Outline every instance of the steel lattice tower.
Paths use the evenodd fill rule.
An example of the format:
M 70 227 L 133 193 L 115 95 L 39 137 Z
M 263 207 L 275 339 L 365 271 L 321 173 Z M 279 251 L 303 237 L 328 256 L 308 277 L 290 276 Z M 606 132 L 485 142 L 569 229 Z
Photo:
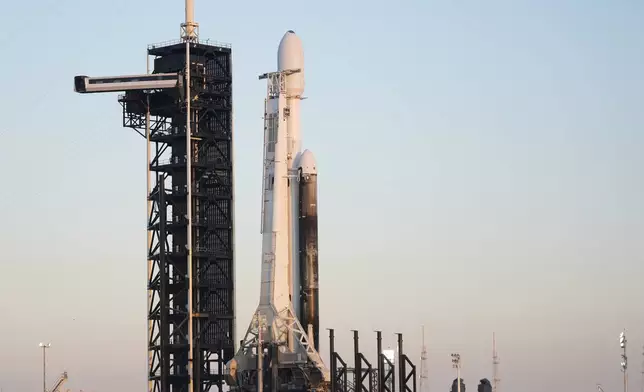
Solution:
M 184 90 L 130 91 L 119 97 L 123 110 L 123 126 L 138 130 L 148 141 L 149 172 L 148 261 L 148 312 L 149 392 L 205 392 L 216 386 L 219 391 L 223 390 L 223 368 L 234 355 L 234 319 L 233 191 L 232 118 L 232 74 L 230 46 L 204 44 L 195 39 L 187 43 L 180 41 L 163 45 L 153 45 L 148 48 L 148 55 L 154 57 L 154 73 L 181 72 L 189 81 L 189 87 Z M 185 65 L 187 44 L 190 52 L 191 65 L 188 73 Z M 190 111 L 190 138 L 186 137 L 188 106 Z M 149 120 L 149 132 L 145 132 L 147 120 Z
M 147 47 L 147 74 L 89 78 L 84 75 L 74 76 L 74 90 L 79 93 L 126 92 L 118 97 L 123 110 L 123 126 L 137 131 L 147 141 L 148 241 L 147 245 L 148 335 L 148 392 L 208 392 L 213 386 L 223 392 L 225 364 L 234 356 L 235 341 L 234 246 L 232 83 L 231 46 L 198 41 L 198 24 L 194 22 L 194 0 L 185 0 L 185 22 L 181 26 L 181 40 Z M 154 71 L 150 74 L 150 57 L 154 57 Z

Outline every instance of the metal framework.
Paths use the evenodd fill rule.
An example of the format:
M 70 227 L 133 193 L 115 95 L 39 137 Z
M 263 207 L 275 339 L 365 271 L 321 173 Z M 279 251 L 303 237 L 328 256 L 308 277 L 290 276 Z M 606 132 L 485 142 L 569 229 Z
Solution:
M 403 337 L 402 333 L 398 333 L 398 349 L 399 377 L 399 392 L 416 392 L 417 388 L 416 379 L 416 367 L 413 363 L 404 352 L 403 347 Z M 410 369 L 407 370 L 408 365 Z
M 354 355 L 355 365 L 351 369 L 335 350 L 335 338 L 334 329 L 329 329 L 329 342 L 331 377 L 330 392 L 396 392 L 395 375 L 396 369 L 393 362 L 385 355 L 382 349 L 382 331 L 375 331 L 377 335 L 378 365 L 375 370 L 365 357 L 359 350 L 358 339 L 358 331 L 354 331 Z M 416 367 L 403 352 L 402 334 L 398 334 L 399 366 L 399 391 L 406 392 L 417 392 L 416 377 Z M 349 374 L 353 374 L 353 380 L 350 380 Z M 406 370 L 409 365 L 410 371 Z
M 379 389 L 376 390 L 382 392 L 395 392 L 395 368 L 394 364 L 390 360 L 383 352 L 382 345 L 382 331 L 376 331 L 377 335 L 378 368 L 378 381 Z
M 233 194 L 232 71 L 230 46 L 199 43 L 196 37 L 184 42 L 169 42 L 148 47 L 148 56 L 154 57 L 154 73 L 181 72 L 187 80 L 185 90 L 130 91 L 118 98 L 123 110 L 123 126 L 134 129 L 148 140 L 148 366 L 149 392 L 171 392 L 208 391 L 214 386 L 221 392 L 223 388 L 223 365 L 234 356 L 235 335 L 233 226 L 234 218 Z M 186 66 L 186 58 L 190 58 L 190 67 Z
M 357 392 L 369 392 L 373 390 L 374 382 L 372 365 L 360 351 L 359 346 L 359 332 L 355 330 L 353 331 L 354 339 L 354 390 Z M 368 384 L 364 385 L 366 380 L 368 380 Z
M 347 373 L 348 368 L 347 364 L 335 350 L 335 340 L 334 329 L 329 329 L 330 368 L 331 392 L 339 392 L 348 391 L 349 389 Z

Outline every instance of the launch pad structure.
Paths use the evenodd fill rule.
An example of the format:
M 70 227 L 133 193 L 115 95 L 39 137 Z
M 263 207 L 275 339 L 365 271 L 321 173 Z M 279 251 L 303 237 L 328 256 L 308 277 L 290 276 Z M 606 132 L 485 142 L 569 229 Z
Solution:
M 75 76 L 74 88 L 77 93 L 100 93 L 119 92 L 118 101 L 122 107 L 122 126 L 134 130 L 147 140 L 147 166 L 148 238 L 147 245 L 148 392 L 206 392 L 213 389 L 245 392 L 320 391 L 343 392 L 396 392 L 394 361 L 381 348 L 382 337 L 378 331 L 378 359 L 376 368 L 359 352 L 358 332 L 354 331 L 354 367 L 349 367 L 335 350 L 333 329 L 330 334 L 329 370 L 319 354 L 319 331 L 317 253 L 317 193 L 315 159 L 310 151 L 288 150 L 289 168 L 281 157 L 288 139 L 290 147 L 299 130 L 298 112 L 301 95 L 290 94 L 299 84 L 287 84 L 288 96 L 275 95 L 276 107 L 265 112 L 264 141 L 274 145 L 272 163 L 264 171 L 262 288 L 258 315 L 265 317 L 275 310 L 271 326 L 252 326 L 236 352 L 235 296 L 232 65 L 231 45 L 200 41 L 191 0 L 186 0 L 186 22 L 181 25 L 181 39 L 147 47 L 147 74 L 100 77 Z M 416 367 L 403 352 L 402 335 L 398 334 L 398 392 L 416 392 Z M 244 377 L 231 383 L 230 363 L 245 365 Z M 300 264 L 289 277 L 284 256 L 288 253 L 288 269 Z M 288 121 L 289 136 L 276 124 Z M 294 237 L 293 244 L 285 246 L 285 232 Z M 280 56 L 280 68 L 290 62 L 289 56 Z M 286 36 L 292 46 L 295 32 L 289 31 Z M 279 218 L 278 210 L 289 216 L 290 222 Z M 276 193 L 273 189 L 278 182 L 285 191 Z M 294 202 L 285 203 L 285 194 L 293 195 Z M 262 330 L 268 333 L 269 342 L 262 342 Z M 299 373 L 295 370 L 307 368 L 318 371 Z M 264 209 L 270 207 L 274 213 L 269 218 Z
M 389 356 L 387 352 L 392 350 L 382 350 L 382 331 L 376 331 L 377 362 L 375 367 L 368 360 L 360 350 L 359 337 L 359 332 L 354 329 L 353 334 L 354 347 L 353 354 L 353 368 L 346 362 L 335 349 L 335 329 L 329 329 L 330 367 L 331 378 L 329 388 L 329 392 L 417 392 L 417 377 L 416 366 L 404 352 L 403 341 L 403 335 L 397 332 L 397 354 Z M 398 377 L 396 380 L 396 367 L 398 371 Z
M 232 118 L 232 82 L 231 47 L 209 45 L 197 42 L 190 42 L 190 66 L 187 73 L 183 70 L 186 57 L 183 42 L 148 47 L 148 54 L 154 57 L 154 73 L 185 72 L 186 82 L 190 87 L 189 99 L 181 100 L 177 93 L 163 90 L 154 92 L 128 91 L 118 99 L 123 107 L 123 126 L 141 130 L 149 114 L 148 148 L 152 150 L 149 162 L 151 182 L 149 197 L 151 205 L 148 221 L 150 236 L 148 255 L 150 261 L 148 282 L 149 294 L 149 373 L 152 392 L 173 391 L 208 391 L 213 384 L 221 391 L 223 387 L 223 366 L 234 350 L 234 319 L 233 195 Z M 192 115 L 188 128 L 185 113 L 189 110 Z M 188 372 L 192 361 L 192 380 Z M 191 136 L 186 144 L 187 131 Z M 195 389 L 187 388 L 194 383 Z
M 181 40 L 148 46 L 148 69 L 147 74 L 93 78 L 85 76 L 75 76 L 75 90 L 80 93 L 124 92 L 118 99 L 123 109 L 123 126 L 137 131 L 147 140 L 148 212 L 148 284 L 148 392 L 206 392 L 214 386 L 221 392 L 224 387 L 224 368 L 226 361 L 233 356 L 235 344 L 234 247 L 232 84 L 232 51 L 230 45 L 199 42 L 198 25 L 192 21 L 192 2 L 187 2 Z M 153 57 L 153 73 L 149 66 L 149 57 Z

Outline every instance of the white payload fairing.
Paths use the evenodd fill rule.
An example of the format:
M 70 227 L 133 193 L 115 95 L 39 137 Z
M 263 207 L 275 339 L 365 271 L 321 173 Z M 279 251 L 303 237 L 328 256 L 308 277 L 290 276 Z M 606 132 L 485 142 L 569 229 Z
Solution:
M 283 383 L 294 369 L 307 370 L 307 377 L 322 382 L 329 380 L 329 373 L 318 352 L 319 336 L 317 218 L 317 171 L 315 159 L 311 150 L 301 151 L 300 104 L 304 90 L 304 60 L 302 44 L 298 36 L 292 31 L 288 31 L 281 40 L 278 51 L 278 71 L 259 76 L 268 82 L 264 121 L 264 160 L 261 219 L 262 247 L 261 287 L 259 304 L 239 350 L 227 366 L 228 382 L 231 386 L 241 386 L 263 378 L 262 374 L 272 368 L 274 379 Z

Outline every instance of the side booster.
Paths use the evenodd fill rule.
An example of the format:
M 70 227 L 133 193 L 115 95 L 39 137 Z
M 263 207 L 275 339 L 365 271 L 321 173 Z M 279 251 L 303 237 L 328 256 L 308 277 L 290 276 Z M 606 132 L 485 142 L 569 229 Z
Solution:
M 302 324 L 308 328 L 309 339 L 313 341 L 315 347 L 319 352 L 319 294 L 318 265 L 318 230 L 317 207 L 317 170 L 315 158 L 311 151 L 305 150 L 300 157 L 298 167 L 298 187 L 299 213 L 298 217 L 299 235 L 299 265 L 300 295 L 299 318 Z

